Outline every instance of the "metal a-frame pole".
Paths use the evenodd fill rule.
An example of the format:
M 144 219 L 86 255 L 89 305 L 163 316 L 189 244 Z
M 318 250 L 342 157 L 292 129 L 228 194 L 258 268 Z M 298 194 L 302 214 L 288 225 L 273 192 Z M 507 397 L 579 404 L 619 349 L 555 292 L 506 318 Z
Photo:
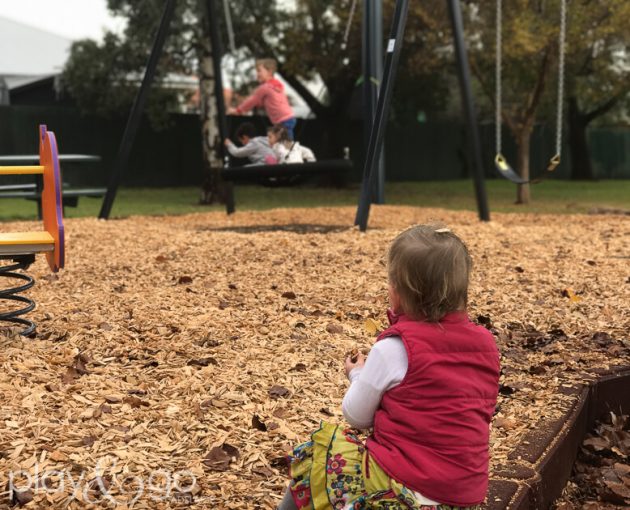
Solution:
M 383 73 L 382 23 L 382 0 L 365 0 L 362 27 L 362 50 L 363 84 L 364 130 L 365 147 L 368 147 L 370 134 L 378 101 L 378 96 Z M 384 150 L 381 151 L 377 168 L 378 176 L 375 187 L 371 192 L 373 203 L 384 204 L 385 163 Z
M 142 116 L 154 77 L 157 64 L 161 54 L 175 6 L 175 0 L 166 0 L 158 29 L 155 37 L 142 82 L 131 109 L 119 148 L 118 154 L 114 163 L 107 190 L 99 215 L 99 219 L 108 219 L 112 208 L 121 179 L 128 165 L 129 157 Z
M 223 141 L 228 137 L 228 133 L 226 113 L 226 107 L 223 94 L 222 69 L 221 65 L 223 54 L 223 49 L 220 35 L 216 5 L 216 0 L 206 0 L 207 19 L 211 45 L 215 90 L 219 135 L 221 139 L 221 157 L 225 152 Z
M 483 221 L 489 221 L 490 217 L 485 186 L 481 146 L 476 112 L 473 98 L 467 53 L 463 33 L 463 22 L 459 0 L 448 0 L 449 13 L 453 31 L 453 36 L 457 59 L 461 94 L 468 128 L 468 133 L 472 147 L 474 168 L 474 182 L 479 218 Z
M 221 160 L 225 162 L 226 158 L 226 150 L 223 142 L 229 135 L 227 126 L 226 107 L 224 100 L 221 64 L 223 55 L 223 49 L 220 34 L 216 4 L 216 0 L 206 0 L 206 10 L 212 55 L 215 89 L 215 96 L 217 111 L 219 135 L 220 139 L 219 148 Z M 231 182 L 224 182 L 226 210 L 229 215 L 235 211 L 235 206 L 233 186 Z
M 404 31 L 408 13 L 409 0 L 397 0 L 388 42 L 382 81 L 376 110 L 370 136 L 366 158 L 364 164 L 363 178 L 355 224 L 358 224 L 361 231 L 366 231 L 371 201 L 370 193 L 374 186 L 374 178 L 376 174 L 376 167 L 379 161 L 384 138 L 385 129 L 388 117 L 399 58 L 403 40 Z

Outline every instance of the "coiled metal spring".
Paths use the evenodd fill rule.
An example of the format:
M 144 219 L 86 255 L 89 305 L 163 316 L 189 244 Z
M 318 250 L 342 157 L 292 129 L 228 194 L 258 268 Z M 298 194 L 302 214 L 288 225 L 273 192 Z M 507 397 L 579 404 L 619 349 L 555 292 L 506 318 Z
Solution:
M 35 259 L 35 255 L 20 255 L 12 257 L 13 263 L 9 265 L 0 266 L 0 276 L 3 277 L 18 279 L 27 282 L 22 285 L 5 289 L 0 289 L 0 300 L 8 300 L 12 306 L 14 302 L 23 303 L 27 305 L 20 309 L 0 312 L 0 321 L 21 325 L 25 327 L 20 333 L 25 336 L 32 336 L 35 332 L 36 327 L 35 323 L 20 316 L 29 312 L 35 308 L 35 302 L 29 298 L 19 294 L 31 288 L 35 284 L 34 280 L 31 276 L 21 273 L 14 272 L 17 270 L 26 270 Z

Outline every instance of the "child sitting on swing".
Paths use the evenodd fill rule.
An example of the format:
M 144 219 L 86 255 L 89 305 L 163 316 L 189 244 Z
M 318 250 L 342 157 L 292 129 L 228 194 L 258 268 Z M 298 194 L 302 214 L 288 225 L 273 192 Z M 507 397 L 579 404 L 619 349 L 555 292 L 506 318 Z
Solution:
M 277 124 L 267 129 L 269 144 L 275 156 L 266 159 L 267 163 L 272 164 L 302 163 L 307 162 L 312 162 L 316 161 L 313 151 L 307 147 L 303 146 L 298 142 L 290 139 L 287 129 L 282 124 Z
M 365 444 L 354 431 L 326 423 L 312 434 L 312 440 L 296 447 L 289 458 L 291 482 L 278 510 L 313 509 L 433 509 L 476 508 L 484 501 L 488 487 L 489 427 L 497 400 L 499 375 L 499 354 L 491 333 L 469 321 L 466 310 L 471 259 L 463 242 L 448 229 L 438 225 L 423 225 L 408 229 L 394 239 L 388 254 L 390 326 L 379 335 L 367 358 L 361 354 L 345 359 L 345 370 L 351 384 L 343 400 L 342 409 L 347 421 L 357 429 L 373 428 Z
M 243 158 L 247 157 L 250 161 L 249 165 L 262 165 L 266 164 L 266 157 L 276 158 L 269 144 L 268 137 L 262 136 L 256 136 L 256 128 L 252 123 L 246 122 L 238 127 L 235 133 L 235 137 L 242 145 L 242 147 L 236 147 L 230 139 L 226 139 L 224 143 L 230 155 L 239 158 Z

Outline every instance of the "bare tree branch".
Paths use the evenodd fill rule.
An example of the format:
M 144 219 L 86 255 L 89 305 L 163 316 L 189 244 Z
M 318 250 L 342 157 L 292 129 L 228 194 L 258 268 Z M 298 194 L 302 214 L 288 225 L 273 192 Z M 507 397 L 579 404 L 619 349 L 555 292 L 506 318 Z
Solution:
M 587 124 L 599 116 L 603 115 L 609 111 L 630 91 L 630 87 L 625 87 L 624 89 L 599 106 L 584 115 Z
M 534 118 L 537 109 L 541 98 L 544 91 L 551 61 L 549 57 L 549 45 L 544 50 L 542 59 L 540 63 L 537 81 L 535 86 L 529 97 L 528 103 L 524 113 L 524 117 L 523 121 L 527 123 L 529 120 Z

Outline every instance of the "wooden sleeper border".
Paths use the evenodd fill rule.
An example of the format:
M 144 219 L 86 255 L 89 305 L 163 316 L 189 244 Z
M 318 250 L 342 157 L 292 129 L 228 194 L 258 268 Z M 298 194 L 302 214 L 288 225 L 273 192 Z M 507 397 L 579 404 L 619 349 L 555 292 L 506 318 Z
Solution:
M 567 395 L 576 395 L 575 405 L 562 418 L 544 428 L 531 429 L 520 443 L 508 456 L 510 464 L 496 468 L 490 480 L 489 490 L 486 508 L 490 510 L 546 510 L 560 496 L 569 478 L 581 444 L 587 432 L 593 428 L 596 420 L 611 411 L 617 414 L 630 412 L 630 367 L 623 366 L 600 372 L 596 381 L 569 388 L 562 388 Z

